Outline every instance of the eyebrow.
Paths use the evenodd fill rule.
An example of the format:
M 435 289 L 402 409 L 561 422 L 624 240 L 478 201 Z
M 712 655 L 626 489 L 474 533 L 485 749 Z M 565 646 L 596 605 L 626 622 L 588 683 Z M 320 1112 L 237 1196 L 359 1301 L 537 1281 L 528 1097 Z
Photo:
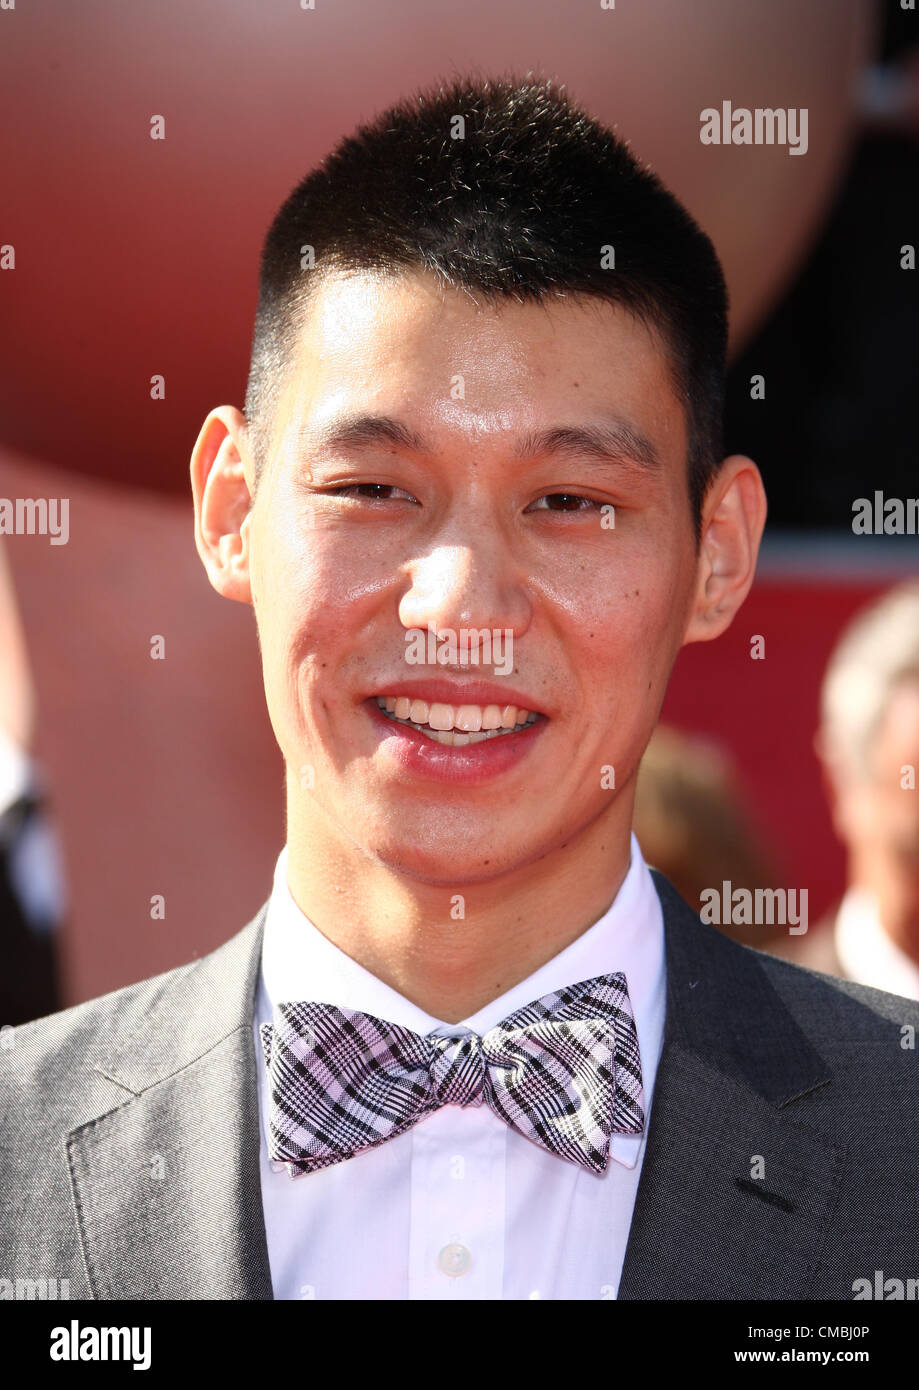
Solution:
M 604 465 L 630 463 L 649 469 L 659 469 L 660 459 L 654 444 L 631 424 L 618 417 L 594 424 L 562 425 L 527 433 L 518 440 L 513 452 L 514 459 L 521 461 L 548 455 L 592 459 Z M 430 443 L 404 422 L 387 415 L 361 413 L 340 418 L 321 428 L 308 427 L 300 434 L 300 443 L 311 452 L 366 449 L 387 445 L 415 453 L 435 453 Z

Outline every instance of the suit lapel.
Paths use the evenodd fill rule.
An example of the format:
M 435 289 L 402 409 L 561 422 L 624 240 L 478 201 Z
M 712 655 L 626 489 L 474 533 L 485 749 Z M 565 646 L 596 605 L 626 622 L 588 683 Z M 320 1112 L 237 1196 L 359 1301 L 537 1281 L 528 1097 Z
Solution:
M 827 1135 L 807 1122 L 806 1096 L 831 1081 L 831 1074 L 768 979 L 757 958 L 699 920 L 663 877 L 653 872 L 664 913 L 667 966 L 667 1001 L 663 1049 L 654 1086 L 647 1143 L 618 1294 L 621 1299 L 797 1299 L 807 1296 L 841 1175 L 844 1153 Z
M 96 1299 L 272 1299 L 272 1291 L 259 1178 L 260 1133 L 252 1022 L 266 904 L 253 921 L 221 948 L 168 978 L 154 1004 L 143 1009 L 95 1068 L 122 1089 L 125 1102 L 74 1130 L 66 1139 L 73 1194 L 87 1277 Z

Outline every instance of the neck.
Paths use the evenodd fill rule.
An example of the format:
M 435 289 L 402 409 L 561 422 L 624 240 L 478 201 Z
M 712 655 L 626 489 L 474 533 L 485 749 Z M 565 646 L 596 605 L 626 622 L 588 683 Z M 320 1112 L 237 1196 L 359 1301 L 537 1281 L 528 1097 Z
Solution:
M 452 885 L 422 881 L 362 853 L 292 801 L 288 802 L 288 884 L 295 903 L 323 935 L 372 974 L 438 1020 L 454 1024 L 472 1015 L 545 964 L 602 917 L 614 899 L 629 869 L 631 798 L 624 794 L 602 817 L 536 861 L 482 882 Z
M 896 882 L 891 880 L 885 866 L 878 866 L 871 860 L 865 861 L 852 854 L 849 861 L 849 882 L 852 887 L 870 894 L 875 902 L 881 927 L 890 940 L 914 963 L 919 967 L 919 925 L 912 901 L 912 894 L 904 895 Z

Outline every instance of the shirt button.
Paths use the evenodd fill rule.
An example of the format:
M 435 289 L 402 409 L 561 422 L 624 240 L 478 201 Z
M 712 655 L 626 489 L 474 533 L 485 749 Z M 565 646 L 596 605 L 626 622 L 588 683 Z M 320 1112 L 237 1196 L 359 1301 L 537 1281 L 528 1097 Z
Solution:
M 463 1275 L 471 1265 L 471 1255 L 468 1249 L 461 1244 L 451 1243 L 442 1248 L 438 1256 L 438 1266 L 446 1274 L 452 1277 L 457 1277 Z

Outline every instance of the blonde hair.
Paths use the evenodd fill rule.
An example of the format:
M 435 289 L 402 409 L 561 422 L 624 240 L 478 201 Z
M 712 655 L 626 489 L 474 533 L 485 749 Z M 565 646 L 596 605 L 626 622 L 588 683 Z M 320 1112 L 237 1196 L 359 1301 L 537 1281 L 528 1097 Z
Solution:
M 843 633 L 827 665 L 821 689 L 821 721 L 816 742 L 822 757 L 828 762 L 858 776 L 868 775 L 872 743 L 883 721 L 894 688 L 904 680 L 919 679 L 919 580 L 909 580 L 893 588 L 857 615 Z

